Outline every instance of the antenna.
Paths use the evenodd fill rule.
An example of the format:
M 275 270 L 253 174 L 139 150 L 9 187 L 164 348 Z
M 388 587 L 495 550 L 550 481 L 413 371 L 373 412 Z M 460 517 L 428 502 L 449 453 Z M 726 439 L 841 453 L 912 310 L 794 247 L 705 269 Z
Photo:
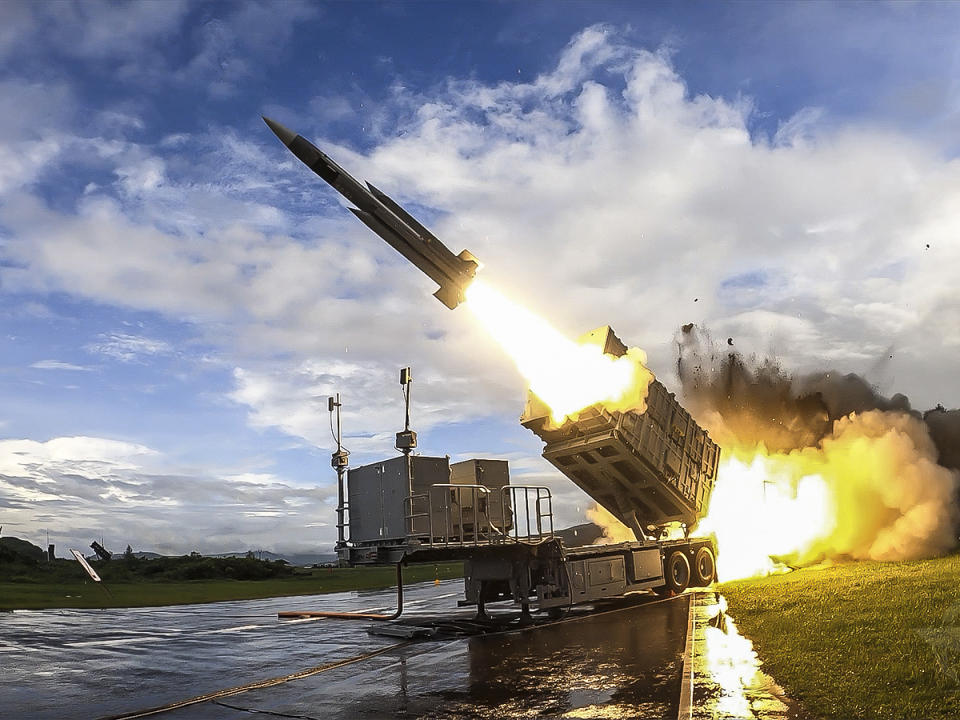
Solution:
M 333 433 L 334 414 L 336 418 L 336 430 L 334 434 L 337 449 L 331 456 L 331 465 L 337 471 L 338 483 L 337 529 L 338 533 L 337 549 L 346 547 L 344 514 L 346 509 L 345 494 L 345 475 L 349 462 L 348 458 L 349 452 L 343 447 L 342 442 L 341 407 L 340 392 L 333 397 L 328 397 L 328 409 L 330 413 L 331 429 Z
M 400 370 L 400 381 L 405 401 L 405 417 L 404 430 L 396 434 L 396 448 L 402 452 L 405 456 L 409 456 L 410 452 L 417 447 L 417 437 L 416 432 L 410 429 L 410 386 L 413 380 L 410 366 Z

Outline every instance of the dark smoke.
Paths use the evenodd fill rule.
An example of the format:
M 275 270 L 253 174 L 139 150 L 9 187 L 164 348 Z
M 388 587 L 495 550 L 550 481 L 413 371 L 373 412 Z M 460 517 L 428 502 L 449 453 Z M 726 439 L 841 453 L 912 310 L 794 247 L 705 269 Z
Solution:
M 924 413 L 923 419 L 938 450 L 938 463 L 952 469 L 960 469 L 960 410 L 954 409 L 949 411 L 938 405 L 937 407 Z
M 697 417 L 718 412 L 726 428 L 741 442 L 763 444 L 771 451 L 783 452 L 817 446 L 833 432 L 835 421 L 850 415 L 876 410 L 906 414 L 924 422 L 937 449 L 939 465 L 960 471 L 960 409 L 946 410 L 942 405 L 922 413 L 912 408 L 908 397 L 899 393 L 887 398 L 865 379 L 857 374 L 825 371 L 799 376 L 789 374 L 775 359 L 746 357 L 732 348 L 732 337 L 718 347 L 708 330 L 689 324 L 683 326 L 675 338 L 678 350 L 677 371 L 687 406 Z

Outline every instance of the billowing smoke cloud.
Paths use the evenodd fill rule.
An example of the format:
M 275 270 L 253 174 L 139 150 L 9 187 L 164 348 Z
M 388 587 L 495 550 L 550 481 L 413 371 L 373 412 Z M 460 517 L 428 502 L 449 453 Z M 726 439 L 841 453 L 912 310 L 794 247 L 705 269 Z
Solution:
M 733 348 L 733 338 L 718 342 L 704 329 L 686 324 L 677 335 L 677 372 L 681 381 L 686 405 L 723 448 L 727 459 L 721 471 L 707 527 L 724 526 L 739 553 L 748 553 L 758 537 L 754 522 L 787 523 L 775 513 L 751 519 L 749 494 L 757 489 L 766 498 L 769 484 L 786 485 L 794 498 L 783 506 L 784 515 L 805 510 L 813 515 L 820 509 L 830 517 L 803 518 L 793 537 L 781 529 L 785 554 L 798 563 L 825 557 L 870 558 L 880 560 L 910 559 L 940 554 L 956 546 L 957 492 L 960 464 L 960 410 L 946 410 L 941 406 L 922 414 L 912 408 L 908 398 L 900 393 L 887 398 L 861 376 L 827 371 L 800 376 L 791 375 L 772 359 L 746 358 Z M 740 507 L 738 522 L 726 524 L 716 513 L 733 513 Z M 804 535 L 803 521 L 816 524 L 815 532 Z M 763 570 L 748 563 L 738 574 Z M 803 491 L 814 500 L 804 507 Z M 810 490 L 812 478 L 821 490 Z M 751 488 L 751 478 L 760 480 Z

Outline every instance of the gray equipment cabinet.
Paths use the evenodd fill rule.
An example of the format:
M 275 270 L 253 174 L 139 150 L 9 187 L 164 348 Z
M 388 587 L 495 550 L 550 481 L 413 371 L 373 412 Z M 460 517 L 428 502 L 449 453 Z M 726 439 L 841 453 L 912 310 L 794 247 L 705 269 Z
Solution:
M 480 459 L 471 459 L 450 465 L 450 483 L 457 485 L 480 485 L 489 490 L 489 494 L 464 492 L 460 493 L 459 501 L 463 506 L 464 515 L 470 520 L 473 516 L 473 503 L 475 499 L 480 503 L 478 508 L 481 521 L 486 523 L 477 529 L 482 533 L 509 531 L 512 527 L 512 517 L 509 494 L 504 498 L 504 488 L 510 485 L 508 462 L 504 460 Z
M 410 533 L 410 524 L 407 518 L 410 496 L 429 494 L 432 485 L 450 483 L 449 459 L 445 457 L 411 456 L 398 456 L 389 459 L 350 469 L 348 473 L 348 504 L 350 515 L 350 541 L 355 544 L 385 544 L 390 542 L 403 543 Z

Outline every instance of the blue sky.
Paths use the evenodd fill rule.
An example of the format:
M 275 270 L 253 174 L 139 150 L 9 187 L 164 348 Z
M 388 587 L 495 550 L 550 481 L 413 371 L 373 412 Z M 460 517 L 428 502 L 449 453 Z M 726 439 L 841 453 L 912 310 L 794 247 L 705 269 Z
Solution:
M 346 213 L 343 202 L 281 147 L 259 118 L 265 113 L 310 138 L 361 179 L 369 179 L 421 217 L 456 252 L 466 246 L 483 260 L 488 279 L 574 336 L 605 323 L 650 353 L 651 367 L 671 386 L 674 333 L 683 322 L 702 323 L 749 355 L 774 354 L 796 372 L 827 368 L 865 373 L 884 391 L 910 394 L 916 406 L 957 405 L 960 304 L 956 284 L 960 222 L 958 6 L 914 3 L 199 3 L 3 3 L 0 11 L 0 291 L 0 522 L 7 533 L 76 546 L 102 534 L 108 544 L 169 552 L 328 548 L 334 536 L 326 395 L 340 390 L 355 463 L 388 455 L 403 413 L 395 368 L 414 365 L 414 422 L 426 453 L 508 457 L 518 478 L 550 484 L 559 495 L 561 523 L 580 522 L 587 500 L 538 457 L 538 441 L 517 424 L 524 383 L 462 311 L 449 312 L 429 296 L 431 284 Z

